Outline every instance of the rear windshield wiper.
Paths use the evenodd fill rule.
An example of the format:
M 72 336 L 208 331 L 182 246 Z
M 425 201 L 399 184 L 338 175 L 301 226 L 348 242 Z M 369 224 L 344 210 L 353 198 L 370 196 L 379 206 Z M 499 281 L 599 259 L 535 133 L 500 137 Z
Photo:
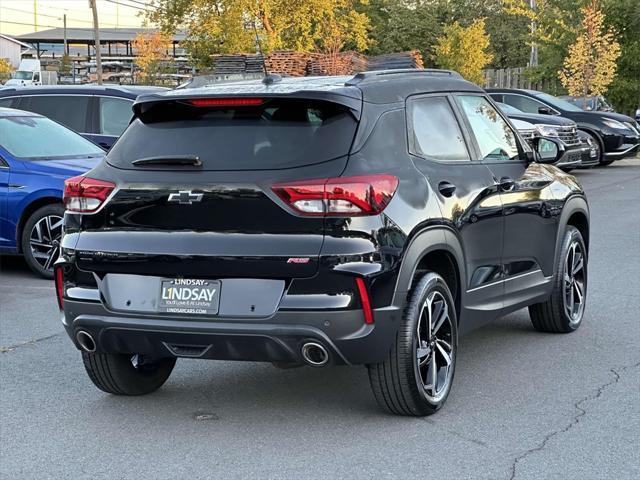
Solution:
M 172 155 L 168 156 L 162 156 L 143 158 L 132 161 L 132 164 L 136 166 L 155 165 L 167 165 L 190 166 L 202 166 L 202 162 L 198 156 L 190 155 Z

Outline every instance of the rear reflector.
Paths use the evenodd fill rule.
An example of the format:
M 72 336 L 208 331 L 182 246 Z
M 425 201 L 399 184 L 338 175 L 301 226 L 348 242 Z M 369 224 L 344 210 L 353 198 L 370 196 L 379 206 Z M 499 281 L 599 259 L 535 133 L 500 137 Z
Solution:
M 258 106 L 264 104 L 264 99 L 248 97 L 246 98 L 209 98 L 193 99 L 187 100 L 187 103 L 197 107 L 224 107 L 247 106 Z
M 97 210 L 108 197 L 115 187 L 115 184 L 110 182 L 88 178 L 83 176 L 76 176 L 66 180 L 64 186 L 63 200 L 67 210 L 75 212 L 88 213 Z
M 372 309 L 369 295 L 368 290 L 365 283 L 363 279 L 359 277 L 355 279 L 358 290 L 361 302 L 364 315 L 365 324 L 373 324 L 374 322 Z
M 272 188 L 275 193 L 292 208 L 302 215 L 315 216 L 357 216 L 376 215 L 382 212 L 391 200 L 398 186 L 398 180 L 395 176 L 387 174 L 377 174 L 364 176 L 342 177 L 274 184 Z
M 63 276 L 63 267 L 54 267 L 54 274 L 56 293 L 59 309 L 62 310 L 63 308 L 64 295 Z

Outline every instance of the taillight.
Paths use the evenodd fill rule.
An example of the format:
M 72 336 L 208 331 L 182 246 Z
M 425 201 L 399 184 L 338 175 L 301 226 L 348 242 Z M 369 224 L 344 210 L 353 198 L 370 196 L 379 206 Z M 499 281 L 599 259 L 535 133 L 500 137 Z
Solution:
M 242 98 L 206 98 L 190 99 L 186 102 L 197 107 L 227 107 L 250 106 L 258 106 L 263 104 L 264 102 L 263 98 L 246 97 Z
M 59 309 L 62 310 L 63 308 L 64 295 L 63 276 L 63 267 L 54 267 L 54 274 L 56 293 Z
M 359 277 L 355 279 L 358 290 L 364 315 L 365 324 L 374 324 L 373 313 L 369 293 L 365 283 L 363 279 Z
M 97 210 L 108 197 L 115 187 L 114 183 L 90 178 L 82 176 L 76 176 L 66 180 L 64 186 L 63 200 L 67 210 L 77 212 L 87 213 Z
M 314 216 L 354 216 L 375 215 L 381 213 L 391 200 L 398 186 L 398 180 L 395 176 L 387 174 L 375 174 L 363 176 L 342 177 L 285 183 L 279 183 L 272 186 L 273 191 L 286 203 L 300 214 Z

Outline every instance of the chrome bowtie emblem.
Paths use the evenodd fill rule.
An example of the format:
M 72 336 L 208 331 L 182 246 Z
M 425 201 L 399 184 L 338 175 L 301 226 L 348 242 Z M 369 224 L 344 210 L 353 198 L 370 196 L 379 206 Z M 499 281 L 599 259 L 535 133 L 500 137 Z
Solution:
M 190 191 L 180 191 L 176 193 L 171 193 L 168 198 L 168 202 L 175 202 L 181 204 L 187 204 L 189 205 L 195 202 L 201 202 L 203 195 L 202 193 L 195 193 L 195 194 Z

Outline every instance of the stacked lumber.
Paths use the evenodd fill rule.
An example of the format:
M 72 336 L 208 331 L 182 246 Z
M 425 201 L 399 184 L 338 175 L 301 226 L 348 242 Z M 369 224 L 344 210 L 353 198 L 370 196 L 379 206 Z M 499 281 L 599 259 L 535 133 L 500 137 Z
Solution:
M 405 69 L 406 68 L 424 68 L 424 66 L 421 55 L 418 51 L 411 51 L 407 52 L 403 52 L 381 55 L 369 58 L 367 63 L 367 70 Z
M 265 59 L 267 70 L 271 73 L 279 74 L 289 76 L 303 76 L 307 75 L 307 65 L 311 54 L 303 52 L 280 51 L 276 51 L 267 55 Z
M 348 51 L 335 54 L 311 53 L 287 51 L 276 51 L 265 56 L 264 61 L 268 72 L 288 76 L 303 76 L 348 75 L 363 71 L 405 68 L 423 68 L 422 57 L 418 51 L 403 52 L 369 57 L 354 51 Z M 212 74 L 220 76 L 252 74 L 258 74 L 263 72 L 263 56 L 258 54 L 239 54 L 235 55 L 213 55 L 213 69 Z

